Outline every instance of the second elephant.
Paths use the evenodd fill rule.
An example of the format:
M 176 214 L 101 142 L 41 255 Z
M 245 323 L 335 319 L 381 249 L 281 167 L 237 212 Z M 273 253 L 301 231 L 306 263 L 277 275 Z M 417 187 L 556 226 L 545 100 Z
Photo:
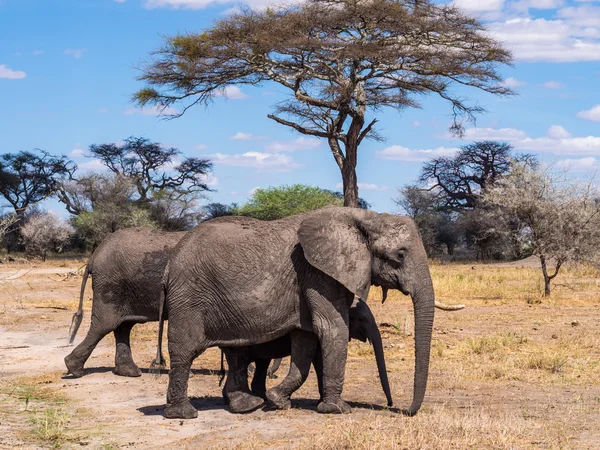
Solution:
M 267 372 L 271 359 L 284 357 L 291 355 L 291 340 L 289 336 L 285 336 L 274 341 L 247 347 L 236 348 L 226 347 L 222 349 L 226 356 L 229 369 L 227 379 L 223 391 L 224 400 L 229 406 L 232 413 L 243 413 L 251 411 L 262 405 L 265 398 Z M 369 341 L 373 345 L 380 381 L 387 400 L 388 406 L 392 406 L 393 402 L 388 379 L 381 336 L 374 317 L 366 303 L 359 299 L 355 299 L 349 312 L 349 334 L 351 339 L 357 339 L 363 342 Z M 317 375 L 320 397 L 321 401 L 323 397 L 322 380 L 322 357 L 319 346 L 311 361 L 315 368 Z M 248 386 L 248 365 L 254 361 L 256 365 L 250 390 Z M 307 335 L 304 339 L 316 341 L 316 336 L 311 337 Z M 284 399 L 288 404 L 290 399 Z

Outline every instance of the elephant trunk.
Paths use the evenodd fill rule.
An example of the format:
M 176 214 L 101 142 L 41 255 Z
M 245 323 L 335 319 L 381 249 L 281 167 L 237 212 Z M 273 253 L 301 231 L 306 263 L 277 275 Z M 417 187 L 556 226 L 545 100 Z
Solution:
M 414 308 L 415 332 L 415 367 L 413 401 L 406 414 L 412 416 L 416 414 L 420 408 L 424 398 L 427 384 L 433 323 L 434 317 L 435 299 L 433 287 L 429 270 L 425 267 L 417 279 L 421 280 L 418 288 L 414 289 L 412 296 Z
M 387 404 L 391 407 L 393 403 L 391 392 L 388 379 L 385 360 L 381 335 L 375 322 L 368 330 L 368 338 L 373 346 L 381 385 L 387 399 Z

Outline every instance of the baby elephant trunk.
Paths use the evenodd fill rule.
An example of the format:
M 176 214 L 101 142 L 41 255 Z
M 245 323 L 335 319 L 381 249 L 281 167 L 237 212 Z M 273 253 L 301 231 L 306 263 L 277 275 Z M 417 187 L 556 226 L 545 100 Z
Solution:
M 391 407 L 393 403 L 386 367 L 381 335 L 375 322 L 369 329 L 368 337 L 373 347 L 376 359 L 379 376 L 383 390 L 387 399 L 387 404 Z

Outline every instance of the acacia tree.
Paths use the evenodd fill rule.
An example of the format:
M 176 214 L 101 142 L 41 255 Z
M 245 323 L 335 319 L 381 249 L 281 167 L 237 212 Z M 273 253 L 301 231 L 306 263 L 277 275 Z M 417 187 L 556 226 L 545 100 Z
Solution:
M 380 139 L 374 128 L 378 118 L 370 117 L 378 108 L 387 107 L 399 110 L 408 107 L 418 107 L 417 95 L 434 94 L 449 102 L 454 119 L 450 130 L 461 132 L 464 118 L 470 119 L 483 108 L 465 102 L 464 92 L 453 92 L 453 87 L 474 87 L 500 96 L 513 93 L 501 81 L 495 66 L 512 62 L 510 53 L 486 33 L 481 23 L 452 5 L 441 5 L 429 0 L 309 0 L 300 4 L 268 8 L 263 11 L 244 9 L 216 22 L 213 27 L 200 33 L 193 33 L 166 38 L 165 46 L 154 53 L 154 60 L 143 68 L 140 79 L 148 84 L 133 96 L 138 105 L 153 104 L 165 110 L 173 104 L 183 103 L 182 115 L 193 105 L 206 104 L 216 95 L 221 95 L 226 87 L 237 84 L 258 85 L 272 81 L 287 89 L 290 96 L 276 106 L 269 118 L 300 133 L 325 139 L 341 172 L 345 206 L 358 206 L 358 189 L 356 173 L 359 146 L 366 139 Z
M 566 172 L 559 172 L 550 167 L 534 167 L 521 163 L 514 165 L 510 173 L 484 194 L 482 204 L 491 207 L 485 211 L 492 216 L 490 222 L 495 224 L 489 231 L 493 233 L 502 233 L 532 247 L 533 254 L 539 257 L 544 280 L 544 295 L 549 296 L 551 292 L 551 282 L 558 274 L 561 268 L 567 261 L 593 261 L 598 259 L 600 244 L 600 189 L 591 181 L 587 183 L 576 182 L 568 177 Z M 549 269 L 552 259 L 554 263 L 554 270 Z
M 71 178 L 76 169 L 76 165 L 65 156 L 55 156 L 43 150 L 37 150 L 36 153 L 27 151 L 3 154 L 0 158 L 0 193 L 13 208 L 18 216 L 22 217 L 27 208 L 56 193 L 62 180 Z

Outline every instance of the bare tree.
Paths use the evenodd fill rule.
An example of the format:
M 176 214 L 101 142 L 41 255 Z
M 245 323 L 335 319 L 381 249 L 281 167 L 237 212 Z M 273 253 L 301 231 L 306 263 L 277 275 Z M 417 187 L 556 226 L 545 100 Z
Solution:
M 539 257 L 544 279 L 544 295 L 549 296 L 551 292 L 551 282 L 558 274 L 562 266 L 569 261 L 593 260 L 598 257 L 600 246 L 600 189 L 593 183 L 594 179 L 584 183 L 569 178 L 566 171 L 558 171 L 551 167 L 535 167 L 522 163 L 514 164 L 509 174 L 487 191 L 482 199 L 484 205 L 492 206 L 488 212 L 493 215 L 495 227 L 489 231 L 512 234 L 515 239 L 532 246 L 533 253 Z M 553 259 L 555 266 L 553 272 L 548 267 Z M 519 226 L 507 226 L 507 222 L 517 223 Z
M 428 184 L 427 189 L 436 194 L 442 207 L 454 210 L 466 210 L 475 208 L 480 195 L 498 179 L 510 171 L 511 165 L 514 161 L 523 161 L 533 165 L 536 161 L 534 156 L 528 154 L 518 155 L 512 155 L 513 147 L 505 142 L 491 141 L 480 141 L 463 146 L 457 154 L 451 157 L 443 157 L 435 158 L 424 164 L 419 180 L 424 184 Z
M 62 251 L 62 249 L 70 240 L 74 232 L 73 227 L 60 218 L 55 212 L 43 212 L 35 211 L 27 217 L 26 223 L 21 227 L 21 237 L 27 253 L 32 256 L 40 256 L 45 262 L 48 251 Z
M 471 119 L 483 108 L 466 103 L 463 87 L 472 87 L 497 95 L 508 95 L 512 93 L 501 81 L 496 65 L 512 63 L 511 54 L 489 35 L 481 23 L 452 5 L 441 5 L 431 0 L 309 0 L 300 4 L 268 8 L 262 11 L 244 9 L 216 22 L 212 28 L 201 32 L 167 38 L 165 47 L 154 53 L 154 61 L 144 67 L 140 78 L 149 85 L 135 94 L 134 98 L 139 105 L 154 104 L 165 110 L 173 104 L 183 103 L 183 113 L 194 104 L 206 104 L 216 95 L 221 95 L 226 87 L 237 84 L 259 85 L 265 82 L 275 82 L 289 91 L 288 99 L 278 104 L 269 118 L 300 133 L 325 139 L 341 172 L 345 206 L 358 206 L 357 172 L 358 148 L 365 138 L 380 139 L 374 128 L 377 118 L 367 117 L 383 106 L 399 109 L 419 106 L 417 96 L 436 94 L 450 103 L 454 120 L 450 129 L 460 133 L 464 119 Z M 461 88 L 460 95 L 451 89 L 456 86 Z

